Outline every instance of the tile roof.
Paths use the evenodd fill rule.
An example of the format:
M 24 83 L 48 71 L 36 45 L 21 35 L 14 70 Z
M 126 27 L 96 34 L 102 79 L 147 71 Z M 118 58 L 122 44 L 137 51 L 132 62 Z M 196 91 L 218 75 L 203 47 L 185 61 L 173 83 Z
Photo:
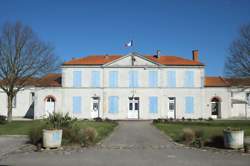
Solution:
M 35 85 L 35 86 L 40 87 L 61 87 L 61 76 L 62 78 L 61 74 L 51 73 L 49 74 L 48 74 L 45 76 L 37 80 L 36 84 Z
M 206 78 L 205 76 L 205 87 L 229 87 L 230 85 L 231 84 L 224 79 L 225 78 L 219 77 L 211 77 L 207 76 Z
M 64 63 L 63 65 L 102 65 L 113 61 L 122 57 L 124 55 L 90 55 L 90 56 L 79 58 L 73 59 L 69 61 Z M 145 55 L 144 57 L 150 60 L 158 63 L 164 65 L 179 65 L 198 66 L 205 66 L 200 62 L 187 59 L 175 56 L 168 56 L 162 55 L 158 58 L 157 58 L 152 55 Z
M 250 77 L 246 77 L 248 78 L 225 78 L 231 85 L 232 86 L 250 86 Z

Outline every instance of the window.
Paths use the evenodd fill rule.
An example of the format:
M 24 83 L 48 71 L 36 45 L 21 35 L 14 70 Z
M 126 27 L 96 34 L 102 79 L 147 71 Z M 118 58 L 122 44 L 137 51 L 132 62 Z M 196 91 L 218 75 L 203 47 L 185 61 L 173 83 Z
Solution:
M 176 87 L 176 71 L 168 71 L 167 74 L 167 87 Z
M 158 75 L 157 71 L 149 71 L 148 75 L 148 79 L 149 87 L 157 87 L 158 83 Z
M 118 96 L 110 96 L 109 99 L 109 113 L 118 113 L 118 98 L 119 100 Z
M 81 71 L 73 71 L 73 87 L 81 87 L 81 79 L 82 79 L 81 75 Z
M 186 71 L 185 74 L 184 87 L 193 87 L 194 85 L 194 71 Z
M 100 72 L 98 71 L 92 71 L 92 87 L 100 87 Z
M 193 113 L 194 111 L 194 98 L 191 96 L 189 96 L 185 98 L 185 112 L 188 113 Z
M 152 113 L 157 113 L 158 111 L 158 98 L 156 96 L 153 96 L 149 97 L 149 112 Z
M 247 98 L 248 106 L 250 106 L 250 93 L 247 93 Z
M 81 100 L 81 96 L 73 96 L 73 100 L 72 98 L 73 102 L 73 112 L 74 114 L 78 114 L 81 113 L 81 106 L 82 108 Z
M 134 87 L 138 87 L 138 71 L 129 71 L 129 87 L 134 88 Z
M 118 72 L 116 71 L 110 71 L 109 74 L 109 87 L 117 87 L 118 85 Z

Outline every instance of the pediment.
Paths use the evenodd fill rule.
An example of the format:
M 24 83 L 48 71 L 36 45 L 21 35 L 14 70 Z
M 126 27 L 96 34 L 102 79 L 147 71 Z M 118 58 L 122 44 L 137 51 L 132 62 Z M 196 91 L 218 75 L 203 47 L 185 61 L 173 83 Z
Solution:
M 124 56 L 107 64 L 105 64 L 105 66 L 110 67 L 152 67 L 156 66 L 154 67 L 161 65 L 148 59 L 144 57 L 143 56 L 136 53 L 131 53 L 129 54 Z

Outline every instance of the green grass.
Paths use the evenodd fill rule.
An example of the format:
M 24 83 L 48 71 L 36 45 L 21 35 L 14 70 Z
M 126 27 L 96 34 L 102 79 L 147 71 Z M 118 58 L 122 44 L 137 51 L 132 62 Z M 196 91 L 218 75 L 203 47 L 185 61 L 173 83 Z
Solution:
M 204 134 L 204 139 L 206 140 L 213 137 L 214 136 L 222 136 L 223 134 L 223 129 L 227 128 L 228 127 L 236 128 L 240 128 L 244 130 L 245 132 L 245 136 L 250 136 L 250 120 L 218 120 L 214 121 L 188 122 L 175 122 L 163 123 L 159 123 L 153 124 L 169 136 L 175 141 L 179 142 L 180 141 L 182 136 L 182 132 L 184 128 L 190 128 L 196 130 L 203 130 Z
M 39 127 L 44 122 L 40 120 L 35 120 L 31 121 L 14 121 L 10 123 L 2 124 L 0 124 L 0 135 L 28 135 L 31 129 L 35 127 Z M 84 121 L 80 121 L 76 122 L 81 126 L 81 128 L 91 127 L 95 128 L 98 134 L 97 141 L 99 141 L 113 131 L 113 130 L 117 124 L 108 122 L 102 122 Z

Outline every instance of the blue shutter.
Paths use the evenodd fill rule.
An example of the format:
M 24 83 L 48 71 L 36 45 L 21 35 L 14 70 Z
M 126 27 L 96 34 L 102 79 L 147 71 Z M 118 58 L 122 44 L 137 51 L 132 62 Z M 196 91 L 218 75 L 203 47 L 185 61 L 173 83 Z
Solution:
M 81 71 L 73 71 L 73 87 L 81 87 L 81 83 L 82 77 L 81 78 L 81 74 L 82 76 Z
M 100 87 L 100 71 L 92 71 L 92 87 Z
M 109 87 L 117 87 L 118 85 L 118 72 L 116 71 L 110 71 L 109 74 Z
M 74 114 L 78 114 L 81 113 L 81 106 L 82 108 L 81 100 L 81 96 L 73 96 L 73 112 Z
M 193 87 L 194 85 L 194 71 L 186 71 L 185 74 L 185 78 L 184 82 L 185 80 L 184 85 L 186 87 Z
M 157 113 L 158 111 L 158 98 L 156 96 L 153 96 L 149 97 L 149 112 L 152 113 Z
M 189 96 L 185 98 L 185 112 L 188 113 L 193 113 L 194 111 L 194 97 L 190 96 Z
M 109 99 L 109 113 L 118 113 L 118 96 L 110 96 Z
M 138 87 L 139 86 L 138 83 L 138 71 L 129 71 L 129 87 Z
M 170 87 L 176 87 L 176 71 L 168 71 L 167 74 L 167 86 Z
M 157 71 L 149 71 L 149 76 L 148 79 L 149 77 L 148 83 L 149 81 L 149 87 L 157 87 L 158 83 L 158 75 Z

